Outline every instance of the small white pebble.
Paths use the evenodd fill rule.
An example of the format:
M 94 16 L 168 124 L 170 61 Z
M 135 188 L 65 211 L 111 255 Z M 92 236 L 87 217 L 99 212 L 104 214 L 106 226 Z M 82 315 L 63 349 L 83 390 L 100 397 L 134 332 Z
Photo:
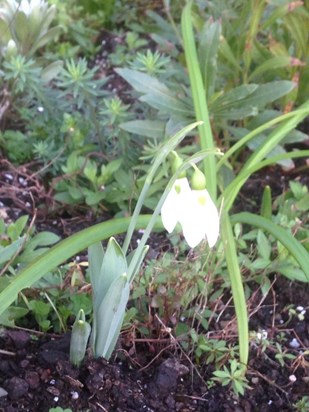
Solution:
M 54 402 L 58 402 L 59 401 L 59 397 L 57 396 L 56 396 L 53 398 Z
M 256 336 L 259 341 L 266 340 L 268 336 L 268 334 L 266 330 L 262 330 L 261 332 L 257 332 Z
M 274 402 L 272 400 L 269 400 L 268 405 L 270 405 Z
M 26 202 L 25 205 L 27 208 L 31 207 L 31 204 L 28 202 Z
M 26 185 L 27 187 L 27 182 L 25 178 L 21 177 L 18 178 L 20 184 L 25 187 Z
M 296 310 L 300 312 L 304 311 L 304 307 L 302 306 L 298 306 L 297 305 Z
M 291 342 L 289 344 L 290 347 L 296 349 L 300 347 L 300 343 L 298 342 L 296 338 L 293 338 Z
M 278 322 L 281 324 L 285 323 L 284 322 L 282 319 Z
M 295 375 L 290 375 L 289 377 L 289 381 L 292 383 L 294 383 L 297 379 Z
M 56 382 L 55 379 L 51 379 L 50 382 L 51 385 L 55 385 Z
M 13 176 L 10 174 L 6 173 L 5 175 L 4 173 L 4 177 L 8 180 L 13 180 Z
M 72 398 L 73 400 L 77 400 L 79 397 L 79 396 L 78 392 L 74 391 L 71 392 Z

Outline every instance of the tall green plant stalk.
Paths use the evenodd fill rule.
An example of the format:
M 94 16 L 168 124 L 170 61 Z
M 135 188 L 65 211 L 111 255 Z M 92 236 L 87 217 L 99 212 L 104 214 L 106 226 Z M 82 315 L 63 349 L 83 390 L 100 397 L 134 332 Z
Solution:
M 183 11 L 181 19 L 184 48 L 190 81 L 193 101 L 195 110 L 196 118 L 204 122 L 199 128 L 201 148 L 211 148 L 215 147 L 210 122 L 206 98 L 206 94 L 199 65 L 193 30 L 192 24 L 191 9 L 192 2 L 188 2 Z M 223 217 L 221 223 L 221 235 L 223 243 L 225 246 L 225 255 L 228 269 L 231 281 L 233 298 L 236 311 L 238 329 L 240 353 L 240 362 L 247 365 L 249 349 L 249 338 L 247 309 L 244 291 L 238 263 L 236 248 L 229 218 L 227 212 L 223 211 Z M 214 156 L 204 159 L 204 172 L 206 177 L 208 189 L 215 202 L 216 199 L 217 186 L 216 167 L 216 160 Z
M 196 118 L 196 120 L 204 122 L 198 126 L 201 150 L 213 149 L 215 146 L 213 138 L 206 97 L 206 93 L 198 61 L 197 52 L 195 44 L 192 22 L 191 15 L 191 2 L 189 2 L 183 10 L 181 22 L 184 49 L 189 76 Z M 206 179 L 208 190 L 213 200 L 216 201 L 217 189 L 216 161 L 214 156 L 209 156 L 204 159 L 204 172 Z

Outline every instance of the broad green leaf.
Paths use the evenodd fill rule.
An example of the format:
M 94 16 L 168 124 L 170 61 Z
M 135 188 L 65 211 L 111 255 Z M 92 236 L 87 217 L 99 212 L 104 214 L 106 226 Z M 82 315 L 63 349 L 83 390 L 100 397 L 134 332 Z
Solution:
M 276 56 L 267 60 L 261 64 L 251 73 L 249 77 L 249 81 L 264 74 L 266 72 L 279 69 L 280 68 L 290 66 L 292 65 L 292 58 L 289 56 Z
M 274 101 L 280 98 L 288 93 L 296 87 L 295 83 L 291 81 L 281 80 L 283 81 L 275 81 L 258 86 L 258 87 L 249 97 L 245 99 L 245 104 L 256 106 L 260 108 L 264 107 L 265 105 Z
M 1 265 L 7 262 L 12 258 L 13 258 L 16 253 L 21 249 L 25 241 L 26 236 L 24 236 L 19 239 L 16 240 L 9 245 L 4 247 L 0 247 L 0 265 Z
M 174 95 L 165 84 L 161 82 L 157 79 L 147 74 L 135 70 L 127 69 L 116 69 L 115 71 L 127 81 L 137 91 L 142 94 L 139 100 L 147 103 L 158 110 L 162 111 L 165 113 L 173 113 L 187 116 L 189 108 L 179 99 L 179 97 Z
M 29 51 L 29 37 L 28 39 L 29 31 L 29 27 L 28 23 L 27 18 L 24 12 L 20 11 L 16 11 L 14 18 L 14 21 L 15 35 L 18 41 L 22 46 L 23 52 L 25 52 Z
M 97 321 L 100 326 L 97 330 L 97 334 L 94 348 L 95 356 L 102 356 L 108 359 L 111 353 L 114 348 L 111 348 L 111 344 L 115 342 L 115 336 L 118 336 L 123 320 L 129 296 L 130 289 L 127 276 L 124 272 L 122 275 L 114 279 L 99 306 L 97 314 Z
M 96 181 L 97 168 L 97 164 L 93 161 L 88 161 L 86 165 L 83 170 L 83 174 L 89 179 L 91 183 L 95 183 Z
M 77 200 L 81 200 L 83 198 L 83 194 L 81 190 L 78 188 L 73 186 L 69 186 L 68 189 L 69 195 L 70 195 L 72 199 Z M 59 196 L 62 194 L 60 193 L 57 194 L 57 199 L 60 200 L 62 199 Z
M 264 231 L 258 230 L 257 239 L 257 243 L 258 251 L 260 255 L 265 261 L 269 262 L 271 255 L 271 249 L 272 251 L 271 245 L 269 241 L 263 232 Z
M 244 212 L 231 216 L 231 221 L 235 224 L 236 222 L 245 223 L 259 228 L 269 233 L 280 242 L 289 252 L 294 258 L 300 266 L 303 271 L 309 283 L 309 252 L 303 247 L 301 243 L 294 238 L 291 233 L 272 222 L 268 219 L 250 213 Z
M 1 35 L 0 39 L 0 43 L 2 46 L 6 46 L 9 41 L 12 37 L 10 31 L 9 26 L 5 20 L 4 20 L 1 15 L 0 20 L 0 31 Z
M 250 115 L 254 115 L 258 114 L 258 110 L 262 108 L 267 104 L 272 102 L 285 95 L 295 88 L 295 83 L 290 81 L 274 81 L 274 82 L 258 85 L 253 84 L 240 86 L 234 89 L 220 97 L 214 102 L 211 109 L 213 113 L 217 118 L 234 119 L 240 119 Z
M 249 84 L 247 85 L 242 85 L 231 90 L 218 97 L 215 101 L 212 106 L 212 111 L 215 111 L 221 109 L 233 107 L 237 102 L 242 101 L 246 98 L 251 95 L 257 90 L 259 86 L 256 84 Z
M 280 273 L 289 279 L 293 281 L 297 281 L 301 282 L 308 283 L 308 280 L 306 276 L 303 271 L 299 268 L 294 266 L 294 265 L 288 263 L 283 266 L 278 268 L 278 272 Z
M 88 249 L 88 255 L 89 269 L 90 279 L 93 290 L 93 294 L 97 294 L 96 293 L 98 289 L 100 275 L 104 256 L 104 250 L 101 242 L 99 242 L 92 244 Z
M 62 30 L 61 27 L 57 26 L 52 28 L 46 33 L 42 36 L 40 38 L 33 46 L 30 51 L 31 54 L 35 52 L 38 49 L 42 47 L 48 43 L 49 42 L 54 41 L 56 37 L 60 35 Z
M 184 116 L 188 116 L 191 112 L 190 108 L 181 103 L 181 102 L 178 98 L 171 96 L 155 94 L 148 94 L 140 97 L 139 100 L 148 104 L 152 107 L 158 110 L 162 113 L 170 115 Z
M 167 95 L 169 97 L 170 91 L 166 85 L 154 77 L 139 71 L 125 68 L 123 69 L 117 68 L 119 69 L 115 69 L 116 73 L 122 77 L 137 91 L 142 94 Z
M 134 120 L 120 124 L 120 128 L 129 132 L 132 133 L 148 137 L 149 138 L 158 139 L 162 140 L 165 135 L 165 130 L 166 122 L 157 120 L 151 121 L 153 120 Z
M 123 161 L 120 157 L 107 163 L 107 165 L 102 165 L 101 167 L 101 171 L 100 175 L 97 179 L 97 183 L 99 187 L 100 186 L 106 184 L 111 178 L 114 174 L 114 173 L 118 171 Z
M 42 247 L 43 246 L 49 246 L 58 242 L 61 238 L 53 232 L 43 231 L 34 236 L 32 239 L 27 242 L 25 249 L 25 251 L 32 249 L 34 249 L 38 246 Z
M 203 29 L 200 34 L 199 47 L 198 51 L 201 70 L 203 75 L 204 85 L 206 92 L 207 99 L 213 94 L 215 86 L 215 82 L 217 69 L 217 59 L 218 49 L 220 44 L 221 26 L 220 22 L 213 22 L 209 21 L 205 23 L 205 24 Z
M 8 327 L 15 327 L 15 320 L 25 317 L 29 311 L 27 308 L 17 307 L 18 306 L 13 306 L 11 307 L 6 309 L 0 316 L 0 325 L 2 325 Z
M 85 201 L 87 205 L 91 206 L 95 206 L 99 204 L 106 196 L 105 192 L 96 192 L 88 191 L 88 192 L 85 196 Z
M 29 263 L 37 258 L 49 249 L 43 246 L 50 246 L 54 244 L 60 240 L 60 237 L 55 234 L 51 232 L 41 232 L 34 237 L 26 243 L 23 253 L 18 257 L 17 262 L 25 264 L 25 263 Z
M 114 280 L 121 277 L 125 273 L 127 273 L 127 264 L 126 259 L 120 246 L 113 236 L 109 241 L 104 256 L 102 264 L 101 271 L 99 276 L 97 296 L 102 300 L 105 296 Z
M 16 230 L 16 235 L 19 237 L 25 228 L 28 221 L 28 216 L 26 215 L 24 216 L 22 216 L 16 220 L 17 221 L 13 224 Z M 8 229 L 8 233 L 9 231 L 9 229 L 11 225 L 10 225 Z
M 63 66 L 63 62 L 59 60 L 50 64 L 43 69 L 41 73 L 41 78 L 44 83 L 48 83 L 52 80 L 55 79 L 61 70 Z
M 298 201 L 297 201 L 295 205 L 298 210 L 305 211 L 309 211 L 309 194 L 308 192 L 305 196 Z

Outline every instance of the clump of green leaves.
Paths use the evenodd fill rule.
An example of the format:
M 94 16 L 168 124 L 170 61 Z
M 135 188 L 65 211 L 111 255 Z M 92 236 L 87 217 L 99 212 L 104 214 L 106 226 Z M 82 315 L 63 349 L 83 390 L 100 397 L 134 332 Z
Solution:
M 307 412 L 309 409 L 309 397 L 307 396 L 303 396 L 302 398 L 295 403 L 293 405 L 295 409 L 296 412 Z
M 212 379 L 213 381 L 218 382 L 223 386 L 230 386 L 236 395 L 244 395 L 245 389 L 250 388 L 244 372 L 244 367 L 238 363 L 236 359 L 234 359 L 229 362 L 230 364 L 229 368 L 225 365 L 223 366 L 223 370 L 217 370 L 213 372 L 214 377 Z

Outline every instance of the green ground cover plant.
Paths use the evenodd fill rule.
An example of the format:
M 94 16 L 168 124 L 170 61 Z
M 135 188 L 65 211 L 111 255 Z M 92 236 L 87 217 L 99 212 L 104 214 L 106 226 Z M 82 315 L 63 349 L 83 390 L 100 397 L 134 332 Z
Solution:
M 78 56 L 94 33 L 81 28 L 86 44 L 74 31 L 65 32 L 65 49 L 53 51 L 52 41 L 61 35 L 59 27 L 68 27 L 69 12 L 66 6 L 54 2 L 60 10 L 66 9 L 62 24 L 55 16 L 55 8 L 44 3 L 39 13 L 50 13 L 28 44 L 23 44 L 15 26 L 21 18 L 28 29 L 33 10 L 19 10 L 14 0 L 1 3 L 0 28 L 8 34 L 1 44 L 0 74 L 2 127 L 0 145 L 7 157 L 16 164 L 39 158 L 52 181 L 53 201 L 77 208 L 84 204 L 98 214 L 106 211 L 115 218 L 90 227 L 63 240 L 48 232 L 36 234 L 31 225 L 27 230 L 27 216 L 8 224 L 0 220 L 0 264 L 2 269 L 0 287 L 0 322 L 6 326 L 23 325 L 30 313 L 41 331 L 65 331 L 72 325 L 71 361 L 78 366 L 82 363 L 89 344 L 95 357 L 110 359 L 122 329 L 144 337 L 150 336 L 152 323 L 147 320 L 150 307 L 167 324 L 173 319 L 171 334 L 197 365 L 214 364 L 210 386 L 218 382 L 241 396 L 249 386 L 246 376 L 250 344 L 275 352 L 275 360 L 283 367 L 296 360 L 296 354 L 285 350 L 279 343 L 253 336 L 248 327 L 249 301 L 254 284 L 259 286 L 264 297 L 271 291 L 271 274 L 282 275 L 293 281 L 309 283 L 308 211 L 309 207 L 308 188 L 300 182 L 290 182 L 287 190 L 275 199 L 271 187 L 266 186 L 255 214 L 242 210 L 234 212 L 241 190 L 254 173 L 275 163 L 285 170 L 293 169 L 297 160 L 308 157 L 309 151 L 301 145 L 309 136 L 295 128 L 309 115 L 309 104 L 306 99 L 308 46 L 305 40 L 309 13 L 302 4 L 276 7 L 275 2 L 220 2 L 207 8 L 203 2 L 188 2 L 183 6 L 180 23 L 172 17 L 173 10 L 165 0 L 168 22 L 154 12 L 148 12 L 152 38 L 160 46 L 160 52 L 147 49 L 143 33 L 136 34 L 132 23 L 122 45 L 110 57 L 110 63 L 120 66 L 114 71 L 131 85 L 129 105 L 105 89 L 109 76 L 100 78 L 98 65 L 89 65 L 87 52 L 83 57 Z M 194 249 L 194 261 L 188 260 L 184 219 L 178 219 L 184 231 L 176 230 L 168 237 L 180 254 L 168 253 L 156 260 L 143 264 L 147 249 L 146 244 L 152 230 L 163 230 L 160 212 L 175 184 L 186 174 L 192 187 L 197 165 L 204 173 L 208 193 L 220 215 L 220 238 L 215 247 L 204 242 Z M 205 335 L 219 315 L 217 310 L 209 310 L 224 293 L 232 297 L 237 320 L 238 344 L 234 345 L 222 339 L 206 339 Z M 94 0 L 88 4 L 81 2 L 75 7 L 80 22 L 83 9 L 90 19 L 113 22 L 117 2 L 108 2 L 102 11 Z M 89 268 L 85 278 L 78 264 L 70 266 L 66 262 L 88 248 Z M 93 286 L 92 296 L 71 295 L 66 288 L 75 291 L 89 283 Z M 146 230 L 133 253 L 130 246 L 134 230 Z M 65 51 L 74 39 L 78 44 L 70 57 L 64 59 Z M 169 163 L 174 150 L 180 160 L 177 168 Z M 120 233 L 127 233 L 122 245 L 114 237 Z M 305 396 L 295 407 L 302 410 L 307 400 Z M 224 5 L 225 12 L 219 21 L 219 12 Z M 169 51 L 164 37 L 173 43 Z M 109 239 L 104 250 L 100 242 Z M 291 318 L 297 309 L 289 308 Z M 55 17 L 57 26 L 49 27 Z M 69 275 L 70 285 L 63 281 Z

